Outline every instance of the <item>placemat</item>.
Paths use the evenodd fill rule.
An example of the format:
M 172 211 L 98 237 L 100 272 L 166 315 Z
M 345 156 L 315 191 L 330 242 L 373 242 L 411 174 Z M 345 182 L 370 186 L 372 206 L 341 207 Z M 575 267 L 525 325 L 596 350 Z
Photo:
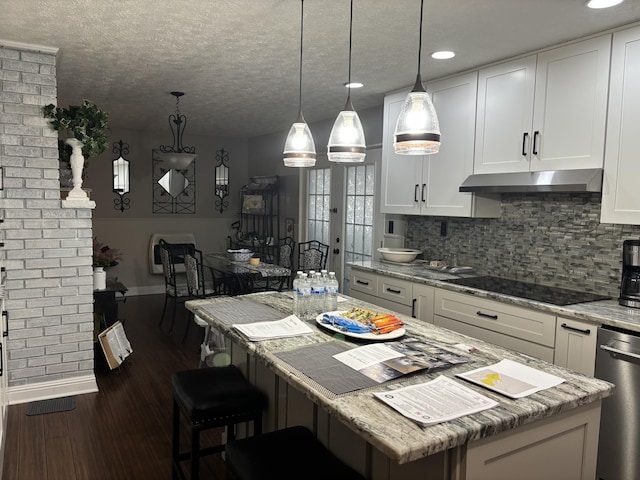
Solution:
M 306 346 L 284 352 L 275 353 L 275 356 L 282 360 L 333 394 L 338 395 L 379 385 L 376 381 L 362 374 L 334 358 L 333 355 L 349 350 L 349 346 L 336 342 L 325 342 Z
M 267 305 L 247 299 L 235 300 L 209 305 L 203 305 L 202 308 L 226 325 L 242 324 L 265 321 L 279 320 L 288 316 Z

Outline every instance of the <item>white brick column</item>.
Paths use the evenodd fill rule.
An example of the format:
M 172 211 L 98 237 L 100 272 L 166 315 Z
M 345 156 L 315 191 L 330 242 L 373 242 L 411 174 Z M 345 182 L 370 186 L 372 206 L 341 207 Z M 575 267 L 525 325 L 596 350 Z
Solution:
M 2 251 L 7 273 L 7 310 L 9 314 L 8 362 L 10 401 L 17 402 L 95 390 L 93 336 L 92 231 L 91 208 L 64 208 L 60 198 L 57 134 L 43 117 L 42 106 L 57 102 L 55 61 L 56 49 L 34 48 L 0 41 L 0 163 L 4 171 L 4 193 L 1 207 L 4 220 L 1 232 L 5 245 Z

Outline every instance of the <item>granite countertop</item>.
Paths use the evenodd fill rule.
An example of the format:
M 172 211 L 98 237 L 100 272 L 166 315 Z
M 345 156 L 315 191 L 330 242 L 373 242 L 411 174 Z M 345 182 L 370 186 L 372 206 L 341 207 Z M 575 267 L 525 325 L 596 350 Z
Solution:
M 247 298 L 272 306 L 283 313 L 283 317 L 292 312 L 292 299 L 288 293 L 249 294 L 242 297 L 221 297 L 186 302 L 187 308 L 215 326 L 234 341 L 240 344 L 278 375 L 352 430 L 362 438 L 399 463 L 408 462 L 452 448 L 597 401 L 612 394 L 614 386 L 607 382 L 578 374 L 543 361 L 477 340 L 473 344 L 480 350 L 476 353 L 466 354 L 473 362 L 430 373 L 420 373 L 404 377 L 399 381 L 381 384 L 375 391 L 384 391 L 431 380 L 441 374 L 451 377 L 458 373 L 495 363 L 502 359 L 507 358 L 564 378 L 565 382 L 558 386 L 517 400 L 513 400 L 477 386 L 458 380 L 466 385 L 499 402 L 498 407 L 451 421 L 423 428 L 374 398 L 370 389 L 337 396 L 314 387 L 303 375 L 292 372 L 290 367 L 274 354 L 317 343 L 343 340 L 311 323 L 314 334 L 297 337 L 256 342 L 250 342 L 230 326 L 219 322 L 215 316 L 215 305 L 228 302 L 237 302 Z M 468 342 L 468 337 L 404 315 L 397 314 L 406 323 L 407 334 L 455 352 L 454 344 Z M 348 297 L 346 302 L 340 302 L 340 310 L 357 306 L 375 308 L 372 304 Z
M 373 261 L 361 261 L 348 264 L 353 268 L 372 272 L 453 291 L 469 294 L 506 303 L 551 313 L 557 315 L 589 321 L 600 324 L 622 328 L 633 331 L 640 332 L 640 309 L 629 308 L 619 305 L 617 299 L 605 300 L 562 306 L 555 305 L 463 286 L 449 283 L 444 280 L 474 275 L 472 272 L 459 275 L 428 269 L 420 265 L 403 266 Z

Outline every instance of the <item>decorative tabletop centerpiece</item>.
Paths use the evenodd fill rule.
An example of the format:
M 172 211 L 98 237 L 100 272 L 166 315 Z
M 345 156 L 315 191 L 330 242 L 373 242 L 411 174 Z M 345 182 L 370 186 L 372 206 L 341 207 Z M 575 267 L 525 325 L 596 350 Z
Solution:
M 104 269 L 116 266 L 123 257 L 122 252 L 118 249 L 114 249 L 100 242 L 94 236 L 93 241 L 93 266 L 95 267 Z
M 64 145 L 60 149 L 61 162 L 70 162 L 73 176 L 73 189 L 69 194 L 68 198 L 87 199 L 87 194 L 81 190 L 82 180 L 82 171 L 85 158 L 95 157 L 103 153 L 109 144 L 106 134 L 108 123 L 109 113 L 101 110 L 92 102 L 84 99 L 82 105 L 73 105 L 66 107 L 57 107 L 53 104 L 49 104 L 43 107 L 43 116 L 49 120 L 52 127 L 59 132 L 67 131 L 69 136 L 63 143 L 70 146 L 72 151 L 70 157 Z

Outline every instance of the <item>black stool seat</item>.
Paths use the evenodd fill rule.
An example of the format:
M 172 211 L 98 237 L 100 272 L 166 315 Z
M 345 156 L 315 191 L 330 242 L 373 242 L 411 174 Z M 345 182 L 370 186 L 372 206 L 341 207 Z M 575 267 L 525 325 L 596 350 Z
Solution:
M 307 428 L 300 426 L 295 426 L 272 432 L 239 440 L 228 442 L 225 448 L 227 468 L 229 477 L 235 480 L 325 480 L 329 479 L 344 480 L 364 480 L 362 476 L 343 463 L 328 450 Z
M 261 434 L 262 413 L 267 403 L 267 397 L 248 381 L 236 366 L 230 365 L 225 367 L 213 367 L 176 372 L 172 377 L 172 384 L 174 396 L 173 419 L 173 445 L 172 450 L 174 478 L 186 478 L 180 465 L 181 460 L 191 459 L 191 478 L 197 480 L 199 472 L 199 457 L 224 451 L 224 444 L 204 449 L 200 449 L 199 436 L 200 432 L 207 429 L 227 426 L 227 442 L 235 438 L 234 425 L 242 422 L 254 421 L 254 434 Z M 179 445 L 180 412 L 189 420 L 191 429 L 191 452 L 181 453 Z

